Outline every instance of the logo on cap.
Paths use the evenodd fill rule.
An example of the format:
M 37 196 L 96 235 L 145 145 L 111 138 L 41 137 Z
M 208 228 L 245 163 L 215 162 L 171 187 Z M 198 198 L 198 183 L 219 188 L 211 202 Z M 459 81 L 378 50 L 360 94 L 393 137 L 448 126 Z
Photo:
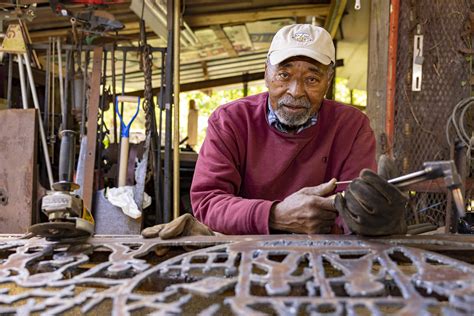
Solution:
M 292 37 L 295 41 L 303 43 L 305 43 L 309 42 L 313 40 L 309 33 L 302 32 L 297 32 L 299 33 L 295 33 Z

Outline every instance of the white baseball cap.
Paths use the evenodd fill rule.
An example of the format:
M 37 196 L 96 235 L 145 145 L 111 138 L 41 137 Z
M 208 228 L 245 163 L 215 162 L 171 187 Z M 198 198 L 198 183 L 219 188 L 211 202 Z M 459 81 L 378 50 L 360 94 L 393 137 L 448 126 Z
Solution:
M 331 64 L 331 62 L 335 63 L 335 48 L 331 36 L 324 28 L 307 24 L 295 24 L 291 25 L 285 26 L 278 31 L 273 38 L 267 57 L 268 57 L 270 64 L 275 65 L 291 57 L 298 56 L 305 56 L 313 59 L 325 65 Z

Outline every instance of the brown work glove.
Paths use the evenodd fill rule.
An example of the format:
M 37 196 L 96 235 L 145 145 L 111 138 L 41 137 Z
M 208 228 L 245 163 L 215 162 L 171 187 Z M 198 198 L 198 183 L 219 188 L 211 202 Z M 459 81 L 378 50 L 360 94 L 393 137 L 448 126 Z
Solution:
M 408 199 L 398 188 L 384 180 L 374 172 L 368 169 L 363 169 L 360 174 L 348 187 L 344 192 L 344 194 L 338 193 L 335 199 L 335 206 L 352 232 L 362 235 L 371 236 L 377 236 L 399 234 L 405 234 L 407 230 L 405 219 L 405 208 Z
M 144 238 L 152 238 L 159 237 L 162 239 L 170 239 L 185 236 L 208 236 L 215 235 L 213 231 L 193 217 L 191 214 L 187 213 L 187 214 L 182 215 L 169 223 L 156 225 L 151 227 L 145 228 L 141 233 Z

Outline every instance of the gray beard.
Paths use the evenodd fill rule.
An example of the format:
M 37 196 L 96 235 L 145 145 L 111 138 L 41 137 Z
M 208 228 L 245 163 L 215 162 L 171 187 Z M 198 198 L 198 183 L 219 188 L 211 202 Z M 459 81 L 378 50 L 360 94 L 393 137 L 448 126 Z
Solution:
M 287 95 L 286 95 L 281 98 L 278 101 L 276 109 L 274 110 L 275 114 L 280 122 L 291 127 L 296 127 L 302 125 L 307 122 L 312 115 L 311 110 L 311 103 L 306 97 L 302 97 L 297 99 Z M 305 110 L 295 114 L 288 111 L 287 110 L 284 105 L 289 105 L 301 107 L 305 107 Z

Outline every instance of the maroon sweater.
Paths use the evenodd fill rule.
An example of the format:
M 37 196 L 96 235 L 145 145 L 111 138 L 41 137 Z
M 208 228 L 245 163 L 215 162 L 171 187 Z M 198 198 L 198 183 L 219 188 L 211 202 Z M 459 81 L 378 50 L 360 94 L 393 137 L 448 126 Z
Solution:
M 335 178 L 339 180 L 350 180 L 357 177 L 362 168 L 376 169 L 375 154 L 375 139 L 367 117 L 357 109 L 329 100 L 324 101 L 319 111 L 317 123 L 297 134 L 288 134 L 280 132 L 268 124 L 266 111 L 269 93 L 262 93 L 226 104 L 215 110 L 209 119 L 207 134 L 199 155 L 191 188 L 191 200 L 194 213 L 197 219 L 209 226 L 212 230 L 227 234 L 269 234 L 269 214 L 272 204 L 281 200 L 304 187 L 315 186 Z M 344 189 L 338 186 L 338 190 Z

